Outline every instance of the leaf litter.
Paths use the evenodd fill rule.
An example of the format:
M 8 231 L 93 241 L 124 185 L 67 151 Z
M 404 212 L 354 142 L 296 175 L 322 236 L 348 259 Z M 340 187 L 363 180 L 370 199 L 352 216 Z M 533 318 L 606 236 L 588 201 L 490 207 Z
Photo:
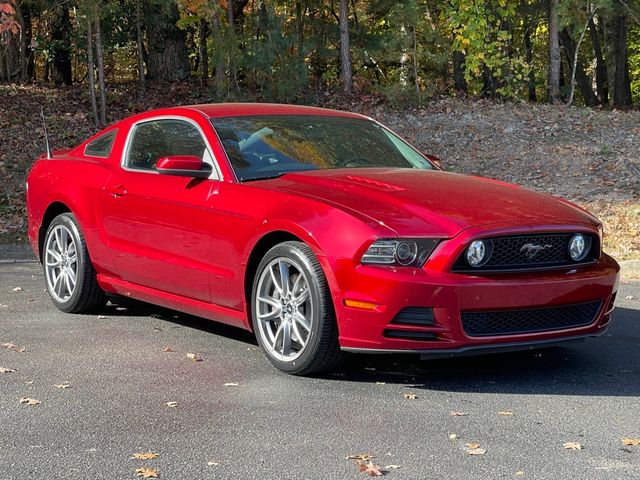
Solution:
M 159 473 L 160 472 L 155 469 L 146 467 L 142 467 L 135 470 L 136 475 L 143 478 L 159 478 Z
M 142 453 L 134 453 L 131 459 L 142 460 L 151 460 L 157 458 L 159 455 L 155 453 L 151 452 L 144 452 Z

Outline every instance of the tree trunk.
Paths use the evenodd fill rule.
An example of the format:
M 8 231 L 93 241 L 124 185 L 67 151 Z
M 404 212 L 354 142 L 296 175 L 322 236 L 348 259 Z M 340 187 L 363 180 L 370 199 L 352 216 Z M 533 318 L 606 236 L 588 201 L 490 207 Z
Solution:
M 353 84 L 353 79 L 350 49 L 349 20 L 348 21 L 349 11 L 349 0 L 340 0 L 340 13 L 339 17 L 340 37 L 340 46 L 341 68 L 344 92 L 348 94 L 352 94 Z
M 87 23 L 87 68 L 89 87 L 89 91 L 91 104 L 95 125 L 98 126 L 100 125 L 98 113 L 95 90 L 94 63 L 93 55 L 92 32 L 92 20 L 88 18 Z
M 96 52 L 98 72 L 98 77 L 100 100 L 100 125 L 102 126 L 106 125 L 106 100 L 105 83 L 104 72 L 103 51 L 101 33 L 101 22 L 100 17 L 96 14 L 95 20 Z
M 207 43 L 208 33 L 208 25 L 207 21 L 202 17 L 199 22 L 199 46 L 198 50 L 199 54 L 200 72 L 200 77 L 202 82 L 206 83 L 209 74 L 208 53 Z
M 136 0 L 136 37 L 137 55 L 138 75 L 139 87 L 141 95 L 146 94 L 146 86 L 144 64 L 144 49 L 142 31 L 142 25 L 141 4 L 142 0 Z
M 70 39 L 72 30 L 69 13 L 69 3 L 65 0 L 59 7 L 55 9 L 56 13 L 51 22 L 51 34 L 53 59 L 52 64 L 51 76 L 55 84 L 59 84 L 72 85 L 72 67 L 70 55 L 71 49 Z
M 609 98 L 607 76 L 607 69 L 602 50 L 599 33 L 593 18 L 589 22 L 589 30 L 596 62 L 595 74 L 597 95 L 601 104 L 605 105 L 609 103 Z
M 216 95 L 218 99 L 222 99 L 226 94 L 227 85 L 226 84 L 223 51 L 223 41 L 220 29 L 220 23 L 219 6 L 215 3 L 212 7 L 212 14 L 211 21 L 215 52 L 215 57 L 216 61 L 215 68 L 215 79 Z
M 537 98 L 535 74 L 532 67 L 533 63 L 533 44 L 531 38 L 531 31 L 534 27 L 531 25 L 531 21 L 528 15 L 525 14 L 524 37 L 525 59 L 530 68 L 529 69 L 527 86 L 528 92 L 528 98 L 530 102 L 537 102 Z
M 176 27 L 176 23 L 179 18 L 178 9 L 175 0 L 169 0 L 165 2 L 158 2 L 151 0 L 145 0 L 144 11 L 148 45 L 148 52 L 147 75 L 149 79 L 165 80 L 169 81 L 184 80 L 190 76 L 190 67 L 187 55 L 184 32 Z
M 615 37 L 615 73 L 613 97 L 613 105 L 617 107 L 630 107 L 632 104 L 629 74 L 627 47 L 628 21 L 626 16 L 620 16 L 618 19 L 618 26 Z
M 564 28 L 560 34 L 560 39 L 568 63 L 571 67 L 572 73 L 575 77 L 576 82 L 581 92 L 586 105 L 589 106 L 595 106 L 600 103 L 591 85 L 591 80 L 586 74 L 583 66 L 581 62 L 576 60 L 577 51 L 576 50 L 577 46 L 570 34 L 567 28 Z M 572 94 L 569 97 L 569 103 L 572 103 Z M 573 71 L 575 61 L 575 74 Z
M 237 40 L 236 35 L 234 15 L 233 1 L 229 0 L 228 3 L 227 13 L 228 31 L 229 36 L 228 40 L 229 44 L 229 70 L 230 80 L 236 87 L 238 91 L 240 90 L 237 78 L 237 73 L 234 58 L 235 49 Z
M 453 73 L 455 88 L 455 90 L 467 93 L 467 83 L 465 77 L 465 53 L 458 51 L 453 51 Z
M 549 77 L 548 81 L 549 101 L 553 103 L 559 100 L 560 92 L 560 73 L 561 63 L 559 43 L 558 18 L 558 4 L 559 0 L 550 0 L 549 5 Z

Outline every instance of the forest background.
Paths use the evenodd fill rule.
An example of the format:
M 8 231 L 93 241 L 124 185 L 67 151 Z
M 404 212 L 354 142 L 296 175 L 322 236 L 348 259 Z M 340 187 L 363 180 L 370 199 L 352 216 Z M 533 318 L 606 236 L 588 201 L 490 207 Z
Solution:
M 640 3 L 636 0 L 410 0 L 399 2 L 384 0 L 0 0 L 0 174 L 8 181 L 0 183 L 0 243 L 24 242 L 24 174 L 43 149 L 38 111 L 44 107 L 55 146 L 72 146 L 103 126 L 138 111 L 165 105 L 227 101 L 264 101 L 320 105 L 365 112 L 391 124 L 421 148 L 442 158 L 446 169 L 498 178 L 569 198 L 599 213 L 608 228 L 607 247 L 621 259 L 640 259 L 640 140 L 640 114 L 634 108 L 640 104 Z

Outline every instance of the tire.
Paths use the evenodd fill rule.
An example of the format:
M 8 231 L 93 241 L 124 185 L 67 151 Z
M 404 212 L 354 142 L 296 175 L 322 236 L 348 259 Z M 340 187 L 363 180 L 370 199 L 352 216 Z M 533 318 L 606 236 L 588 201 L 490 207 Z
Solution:
M 96 279 L 96 274 L 87 250 L 85 241 L 74 215 L 70 213 L 63 213 L 54 218 L 47 230 L 45 237 L 42 256 L 46 287 L 50 297 L 56 307 L 66 313 L 87 313 L 92 312 L 104 306 L 107 300 L 106 294 L 99 286 Z
M 267 252 L 258 267 L 253 283 L 251 303 L 251 315 L 253 328 L 258 342 L 267 358 L 275 367 L 284 372 L 296 375 L 306 375 L 332 369 L 339 363 L 342 354 L 338 341 L 338 330 L 330 291 L 322 269 L 315 255 L 307 245 L 301 242 L 289 241 L 277 245 Z M 282 283 L 283 275 L 288 280 Z

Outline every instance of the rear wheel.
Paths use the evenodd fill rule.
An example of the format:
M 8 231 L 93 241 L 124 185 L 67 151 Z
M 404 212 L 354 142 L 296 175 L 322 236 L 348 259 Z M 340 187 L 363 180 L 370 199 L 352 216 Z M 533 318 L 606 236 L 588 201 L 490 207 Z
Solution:
M 285 242 L 274 247 L 268 252 L 259 264 L 252 291 L 252 318 L 254 331 L 260 345 L 270 362 L 279 369 L 285 372 L 298 375 L 308 374 L 330 369 L 338 363 L 341 353 L 338 343 L 338 334 L 333 305 L 329 289 L 322 269 L 314 254 L 306 244 L 299 242 Z
M 55 306 L 64 312 L 75 313 L 89 312 L 105 305 L 107 297 L 97 283 L 96 274 L 88 254 L 85 242 L 74 215 L 70 213 L 64 213 L 54 218 L 47 231 L 44 242 L 43 263 L 47 290 Z

